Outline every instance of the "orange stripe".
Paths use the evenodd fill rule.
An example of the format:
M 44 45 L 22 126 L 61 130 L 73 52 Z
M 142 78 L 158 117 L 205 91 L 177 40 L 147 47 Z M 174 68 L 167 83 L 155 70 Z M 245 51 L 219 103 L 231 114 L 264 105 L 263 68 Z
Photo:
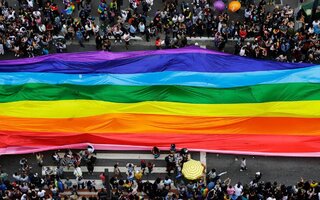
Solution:
M 69 133 L 146 133 L 159 133 L 192 134 L 258 134 L 281 135 L 320 135 L 320 118 L 296 118 L 274 117 L 256 117 L 252 118 L 240 117 L 208 117 L 186 116 L 156 115 L 134 114 L 109 114 L 105 115 L 90 117 L 63 119 L 38 119 L 9 117 L 5 116 L 0 116 L 0 130 L 5 131 L 21 131 L 44 132 Z

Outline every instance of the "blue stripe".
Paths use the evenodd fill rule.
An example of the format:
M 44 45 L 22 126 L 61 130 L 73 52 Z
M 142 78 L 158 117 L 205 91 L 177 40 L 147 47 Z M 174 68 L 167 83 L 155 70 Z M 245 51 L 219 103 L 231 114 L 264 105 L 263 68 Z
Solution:
M 0 85 L 17 85 L 29 83 L 65 84 L 86 85 L 128 85 L 137 86 L 141 85 L 145 86 L 152 85 L 174 85 L 195 86 L 204 87 L 227 88 L 263 84 L 292 83 L 298 82 L 320 83 L 320 65 L 308 68 L 289 70 L 280 70 L 257 72 L 227 73 L 211 73 L 189 72 L 174 72 L 170 71 L 150 73 L 130 74 L 68 74 L 46 73 L 33 73 L 27 72 L 5 73 L 0 73 Z
M 294 69 L 314 66 L 313 64 L 301 63 L 283 63 L 271 61 L 250 59 L 238 56 L 228 55 L 219 55 L 199 52 L 201 53 L 162 54 L 158 55 L 149 55 L 137 57 L 122 59 L 108 60 L 105 54 L 96 53 L 90 56 L 85 63 L 82 61 L 81 56 L 86 56 L 82 54 L 79 54 L 79 59 L 60 60 L 59 58 L 55 59 L 42 60 L 38 62 L 27 63 L 7 62 L 0 62 L 0 72 L 42 72 L 74 74 L 83 74 L 104 73 L 121 74 L 144 73 L 154 72 L 173 71 L 209 72 L 218 72 L 225 73 L 236 72 L 259 71 L 277 70 Z

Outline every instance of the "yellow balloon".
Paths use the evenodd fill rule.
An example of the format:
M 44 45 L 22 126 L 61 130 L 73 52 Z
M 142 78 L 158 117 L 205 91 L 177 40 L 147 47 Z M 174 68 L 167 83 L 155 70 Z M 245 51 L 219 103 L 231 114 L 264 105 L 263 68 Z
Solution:
M 238 11 L 241 7 L 241 3 L 238 1 L 233 1 L 229 3 L 228 10 L 232 12 L 234 12 Z

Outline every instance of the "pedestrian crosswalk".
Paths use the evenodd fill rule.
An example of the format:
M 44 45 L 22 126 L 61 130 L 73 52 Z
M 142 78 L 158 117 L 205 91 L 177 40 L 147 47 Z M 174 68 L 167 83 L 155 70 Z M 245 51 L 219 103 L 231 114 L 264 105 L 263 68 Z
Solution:
M 149 161 L 154 165 L 152 173 L 148 174 L 148 168 L 142 178 L 143 181 L 148 181 L 153 183 L 158 177 L 164 179 L 168 174 L 166 170 L 166 165 L 165 158 L 168 154 L 168 152 L 163 152 L 158 159 L 154 159 L 153 155 L 149 152 L 113 152 L 105 152 L 107 151 L 99 152 L 99 151 L 94 155 L 97 159 L 95 167 L 94 165 L 94 170 L 92 174 L 89 174 L 85 163 L 81 163 L 81 169 L 83 176 L 84 182 L 90 181 L 94 181 L 95 189 L 99 189 L 103 187 L 102 180 L 98 177 L 102 173 L 107 169 L 109 173 L 110 179 L 114 174 L 114 166 L 117 162 L 119 164 L 119 168 L 123 179 L 126 179 L 127 175 L 127 168 L 125 167 L 127 163 L 131 163 L 135 165 L 135 170 L 141 170 L 140 164 L 141 160 L 145 160 L 147 164 Z M 73 173 L 74 171 L 74 167 L 63 167 L 63 177 L 62 182 L 64 183 L 67 177 L 71 180 L 74 185 L 77 185 L 76 177 Z M 43 176 L 48 167 L 53 171 L 55 171 L 57 167 L 52 160 L 46 162 L 42 169 Z M 191 152 L 191 156 L 193 159 L 200 160 L 200 152 Z M 95 194 L 94 192 L 82 191 L 82 193 L 89 194 Z M 60 157 L 63 158 L 65 154 L 59 153 Z M 171 179 L 174 179 L 175 174 L 171 174 Z M 65 191 L 66 194 L 70 193 L 70 191 Z

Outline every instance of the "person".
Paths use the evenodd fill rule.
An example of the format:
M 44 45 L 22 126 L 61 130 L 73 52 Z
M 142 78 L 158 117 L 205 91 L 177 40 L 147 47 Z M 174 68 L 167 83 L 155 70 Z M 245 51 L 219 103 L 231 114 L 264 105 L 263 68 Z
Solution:
M 243 157 L 240 164 L 240 171 L 244 171 L 247 170 L 246 159 Z
M 86 184 L 87 188 L 89 191 L 90 193 L 93 189 L 95 193 L 96 191 L 97 193 L 97 190 L 95 186 L 95 181 L 93 180 L 94 181 L 88 180 Z
M 132 163 L 127 163 L 126 166 L 128 175 L 129 173 L 133 173 L 135 168 L 135 165 Z
M 71 194 L 73 195 L 77 195 L 78 197 L 78 186 L 77 185 L 73 185 L 72 188 Z
M 108 195 L 105 189 L 106 188 L 101 188 L 99 192 L 98 191 L 98 196 L 99 200 L 107 200 L 108 199 Z
M 48 176 L 54 175 L 54 170 L 50 167 L 44 167 L 44 171 L 42 172 L 46 175 L 50 175 Z
M 131 184 L 132 183 L 135 177 L 135 173 L 133 172 L 128 172 L 127 178 L 127 182 L 128 180 Z
M 106 186 L 106 178 L 105 173 L 101 172 L 103 173 L 100 173 L 99 178 L 102 182 L 105 188 Z
M 88 145 L 87 150 L 87 152 L 90 154 L 88 155 L 93 154 L 95 153 L 95 149 L 93 145 Z
M 148 162 L 147 169 L 148 167 L 148 173 L 151 174 L 153 170 L 153 167 L 156 165 L 152 164 L 154 163 Z
M 221 176 L 227 174 L 227 172 L 225 171 L 218 174 L 217 175 L 216 169 L 212 168 L 207 175 L 208 178 L 210 182 L 214 182 L 215 183 L 219 180 Z
M 166 187 L 167 190 L 171 190 L 171 188 L 172 180 L 168 177 L 170 176 L 166 176 L 163 182 L 165 187 Z
M 4 182 L 8 180 L 8 174 L 5 172 L 1 170 L 0 172 L 0 180 L 2 180 Z M 0 168 L 1 169 L 1 166 Z
M 73 174 L 74 174 L 76 178 L 81 177 L 82 177 L 82 171 L 80 167 L 81 166 L 76 166 L 78 167 L 75 167 Z
M 89 174 L 92 175 L 94 170 L 94 163 L 90 158 L 87 162 L 87 169 Z
M 123 38 L 125 42 L 125 46 L 126 50 L 128 50 L 130 43 L 129 43 L 131 38 L 130 34 L 127 32 L 125 32 L 123 36 Z
M 129 26 L 129 32 L 132 37 L 135 37 L 136 31 L 135 25 L 134 27 L 132 24 Z
M 43 189 L 40 191 L 39 189 L 37 194 L 40 199 L 43 199 L 45 197 L 46 193 L 47 192 Z
M 147 42 L 151 41 L 150 40 L 150 27 L 146 27 L 145 32 L 145 37 Z
M 97 40 L 95 40 L 96 44 L 96 50 L 101 50 L 102 48 L 102 39 L 100 35 L 98 34 L 95 39 Z
M 80 176 L 76 178 L 78 189 L 79 191 L 80 188 L 84 189 L 85 187 L 85 183 L 82 176 Z
M 22 168 L 26 165 L 27 165 L 28 162 L 26 158 L 22 158 L 22 160 L 21 158 L 19 162 L 20 164 L 21 169 Z
M 175 153 L 176 151 L 176 145 L 175 144 L 171 144 L 170 147 L 170 153 Z
M 162 42 L 160 38 L 161 37 L 157 37 L 155 43 L 156 48 L 157 50 L 161 49 L 161 46 Z
M 63 193 L 65 189 L 65 187 L 61 179 L 58 179 L 57 182 L 57 187 L 59 191 L 59 192 Z
M 113 32 L 114 37 L 115 39 L 115 43 L 119 42 L 117 41 L 122 42 L 121 37 L 123 33 L 123 32 L 120 28 L 119 26 L 115 26 Z
M 105 51 L 111 51 L 111 42 L 109 38 L 107 37 L 105 37 L 103 41 L 103 44 L 102 49 Z
M 260 172 L 256 172 L 255 175 L 254 179 L 250 182 L 250 185 L 256 187 L 257 187 L 262 177 L 262 173 Z
M 165 157 L 165 160 L 167 164 L 166 169 L 168 174 L 170 175 L 172 170 L 174 170 L 176 166 L 175 159 L 174 161 L 174 156 L 171 152 L 169 155 Z
M 145 172 L 145 168 L 146 170 L 147 165 L 145 160 L 141 160 L 140 162 L 141 170 L 144 175 Z
M 208 173 L 207 176 L 209 180 L 210 181 L 216 180 L 215 179 L 217 175 L 216 174 L 216 169 L 212 168 Z
M 64 168 L 62 166 L 58 165 L 57 166 L 57 167 L 55 171 L 56 176 L 59 178 L 63 178 L 64 176 Z
M 80 29 L 76 32 L 76 38 L 80 45 L 80 46 L 84 48 L 85 47 L 83 43 L 84 38 L 83 34 Z
M 59 53 L 63 53 L 64 45 L 62 42 L 57 42 L 56 45 L 56 52 Z
M 43 165 L 43 154 L 39 153 L 36 154 L 36 159 L 39 167 L 42 167 Z
M 73 184 L 71 180 L 67 177 L 65 182 L 64 182 L 66 186 L 66 189 L 71 189 Z
M 234 193 L 236 197 L 237 198 L 242 195 L 243 187 L 241 183 L 242 182 L 238 182 L 234 187 L 235 193 Z
M 77 8 L 80 12 L 80 7 L 83 8 L 82 1 L 83 0 L 77 0 L 75 1 L 77 5 Z
M 154 157 L 154 159 L 156 159 L 160 157 L 160 149 L 157 147 L 155 145 L 151 151 Z
M 231 199 L 235 192 L 235 190 L 233 186 L 231 185 L 229 185 L 227 189 L 227 194 L 228 194 L 230 199 Z
M 141 170 L 136 170 L 134 173 L 134 177 L 135 179 L 138 183 L 142 181 L 143 173 L 143 171 Z
M 4 46 L 1 36 L 0 39 L 0 55 L 4 55 L 5 51 L 4 53 Z
M 116 163 L 114 166 L 114 176 L 117 177 L 121 177 L 121 172 L 119 167 L 119 163 Z
M 190 154 L 189 155 L 189 150 L 187 148 L 183 148 L 180 150 L 180 154 L 182 158 L 182 162 L 187 162 L 189 158 Z

